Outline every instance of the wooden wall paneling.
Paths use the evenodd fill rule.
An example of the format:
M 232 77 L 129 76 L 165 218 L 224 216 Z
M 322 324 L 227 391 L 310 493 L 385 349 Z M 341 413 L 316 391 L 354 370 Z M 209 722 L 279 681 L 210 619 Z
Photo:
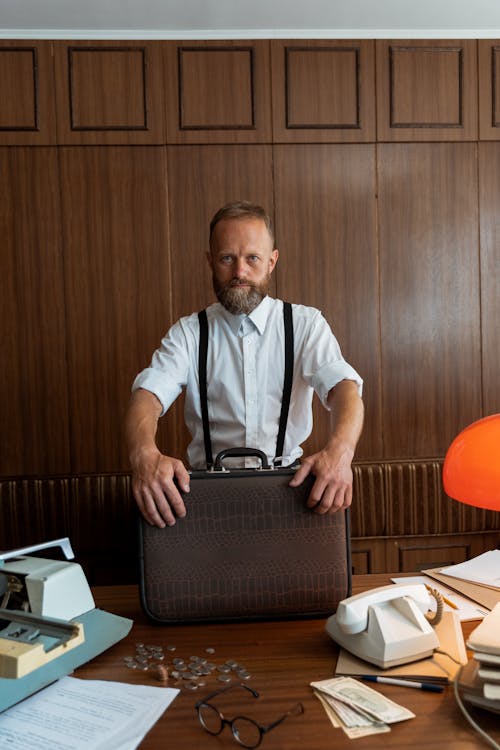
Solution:
M 377 75 L 377 137 L 379 141 L 443 141 L 476 140 L 478 133 L 477 100 L 477 53 L 476 40 L 376 40 Z
M 275 143 L 306 142 L 363 142 L 375 140 L 375 50 L 373 40 L 356 41 L 352 40 L 272 40 L 271 45 L 273 104 L 273 139 Z
M 57 136 L 59 144 L 165 144 L 164 109 L 164 92 L 160 43 L 147 41 L 95 41 L 65 41 L 55 42 L 55 68 L 57 92 Z
M 271 84 L 270 77 L 269 44 L 268 40 L 208 41 L 167 42 L 164 47 L 165 82 L 167 98 L 167 142 L 173 144 L 193 143 L 202 144 L 270 143 L 271 139 Z
M 2 375 L 1 379 L 2 431 L 0 458 L 0 475 L 42 474 L 69 471 L 68 427 L 65 332 L 65 307 L 60 228 L 60 211 L 56 151 L 50 148 L 4 147 L 0 149 L 0 235 L 3 241 L 0 256 L 0 275 L 2 279 L 2 292 L 0 296 L 0 339 L 2 343 Z
M 498 373 L 500 358 L 500 334 L 498 322 L 500 318 L 500 300 L 498 292 L 500 282 L 500 143 L 480 143 L 479 148 L 480 198 L 481 290 L 483 386 L 483 406 L 485 415 L 500 412 L 500 381 Z
M 479 136 L 481 140 L 500 140 L 500 40 L 478 40 L 478 47 L 479 104 Z
M 123 419 L 133 379 L 140 370 L 149 365 L 152 352 L 171 321 L 171 296 L 169 268 L 168 217 L 165 148 L 148 147 L 60 147 L 63 228 L 68 330 L 68 369 L 73 473 L 126 470 L 129 466 L 123 439 Z
M 234 200 L 251 200 L 264 206 L 270 215 L 274 215 L 272 184 L 272 151 L 270 146 L 173 146 L 168 148 L 171 249 L 172 299 L 173 319 L 189 314 L 213 303 L 216 299 L 213 291 L 211 275 L 205 254 L 208 249 L 209 223 L 214 213 L 227 202 Z M 190 438 L 183 420 L 183 401 L 181 397 L 172 409 L 172 415 L 177 425 L 178 442 L 173 435 L 176 456 L 183 457 Z M 270 294 L 275 295 L 276 288 L 273 280 Z
M 28 40 L 0 40 L 0 145 L 47 145 L 54 144 L 56 139 L 54 77 L 51 41 Z
M 379 183 L 379 237 L 381 280 L 381 339 L 383 386 L 383 423 L 386 458 L 442 456 L 457 433 L 481 414 L 481 342 L 479 301 L 477 145 L 465 144 L 390 144 L 378 146 Z
M 276 272 L 279 296 L 294 302 L 310 305 L 321 309 L 338 339 L 345 357 L 360 373 L 364 380 L 364 397 L 366 409 L 365 429 L 358 448 L 358 459 L 382 455 L 383 448 L 382 439 L 380 393 L 378 275 L 376 251 L 376 205 L 375 146 L 365 145 L 286 145 L 274 147 L 277 243 L 281 253 Z M 307 442 L 306 450 L 316 450 L 323 446 L 330 432 L 329 415 L 323 407 L 315 403 L 313 439 Z

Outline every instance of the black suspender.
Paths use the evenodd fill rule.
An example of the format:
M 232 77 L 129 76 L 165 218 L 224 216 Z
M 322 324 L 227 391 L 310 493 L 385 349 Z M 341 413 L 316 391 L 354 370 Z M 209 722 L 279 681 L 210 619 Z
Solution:
M 290 402 L 293 379 L 294 342 L 292 308 L 291 303 L 283 302 L 285 357 L 285 368 L 282 401 L 274 465 L 281 467 L 284 442 Z M 202 420 L 207 469 L 213 466 L 213 458 L 208 415 L 207 384 L 208 323 L 206 310 L 201 310 L 198 315 L 200 330 L 198 365 L 199 369 L 199 382 Z
M 208 413 L 207 388 L 207 371 L 208 333 L 208 324 L 206 310 L 202 310 L 198 314 L 200 328 L 199 351 L 198 365 L 199 369 L 199 385 L 201 405 L 201 411 L 203 427 L 206 459 L 207 468 L 211 468 L 213 464 L 213 460 Z
M 283 306 L 284 327 L 285 341 L 285 362 L 284 379 L 281 410 L 274 464 L 276 466 L 281 466 L 282 460 L 284 442 L 288 417 L 293 379 L 294 351 L 294 335 L 293 328 L 292 307 L 290 303 L 284 301 Z

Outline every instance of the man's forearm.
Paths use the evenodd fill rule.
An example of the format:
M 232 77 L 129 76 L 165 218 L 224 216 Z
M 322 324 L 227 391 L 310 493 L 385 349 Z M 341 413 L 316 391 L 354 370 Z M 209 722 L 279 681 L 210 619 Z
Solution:
M 132 463 L 134 459 L 140 451 L 157 450 L 155 438 L 162 407 L 156 396 L 147 390 L 139 389 L 132 394 L 126 416 L 125 425 L 125 435 L 129 457 Z
M 353 455 L 362 431 L 364 415 L 364 406 L 355 381 L 343 380 L 330 390 L 327 401 L 332 411 L 332 434 L 327 444 L 326 449 L 331 445 L 342 443 L 351 449 Z

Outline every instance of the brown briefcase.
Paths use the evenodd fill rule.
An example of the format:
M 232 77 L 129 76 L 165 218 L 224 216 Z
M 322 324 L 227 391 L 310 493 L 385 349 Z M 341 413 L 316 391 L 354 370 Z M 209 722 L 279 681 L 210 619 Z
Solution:
M 161 528 L 151 526 L 141 518 L 139 527 L 141 600 L 144 610 L 152 620 L 160 624 L 324 616 L 335 612 L 338 602 L 351 594 L 351 573 L 349 511 L 342 511 L 329 515 L 318 515 L 305 506 L 315 478 L 309 476 L 300 487 L 292 488 L 287 486 L 295 471 L 291 468 L 269 468 L 264 454 L 256 450 L 233 449 L 217 455 L 213 470 L 191 472 L 190 493 L 183 496 L 188 514 L 171 527 Z M 241 454 L 261 457 L 262 467 L 255 469 L 223 469 L 222 460 L 228 456 Z

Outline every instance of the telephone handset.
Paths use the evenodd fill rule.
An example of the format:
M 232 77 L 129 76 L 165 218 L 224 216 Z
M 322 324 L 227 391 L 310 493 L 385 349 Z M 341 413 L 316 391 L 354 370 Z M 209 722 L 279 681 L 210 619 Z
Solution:
M 429 592 L 424 584 L 390 584 L 346 599 L 339 603 L 336 613 L 329 618 L 326 624 L 327 633 L 341 646 L 360 658 L 383 668 L 387 668 L 426 658 L 439 646 L 439 640 L 432 626 L 440 620 L 443 606 L 438 592 Z M 432 620 L 430 614 L 433 598 L 437 601 L 437 610 Z

